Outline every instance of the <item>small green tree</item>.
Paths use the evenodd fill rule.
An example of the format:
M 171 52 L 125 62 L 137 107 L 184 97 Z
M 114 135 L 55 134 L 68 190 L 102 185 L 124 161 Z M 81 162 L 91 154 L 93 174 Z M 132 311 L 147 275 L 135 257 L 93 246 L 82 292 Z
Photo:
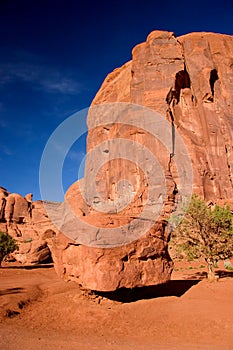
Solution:
M 215 279 L 214 266 L 218 260 L 223 260 L 233 256 L 233 234 L 232 215 L 228 206 L 221 207 L 217 205 L 213 207 L 208 207 L 204 200 L 200 199 L 195 195 L 193 195 L 185 215 L 173 234 L 173 240 L 175 243 L 178 250 L 182 249 L 190 259 L 203 257 L 207 263 L 208 269 L 208 277 L 211 281 Z
M 18 246 L 15 240 L 7 233 L 0 232 L 0 267 L 2 262 L 5 257 L 6 256 L 11 253 L 18 249 Z

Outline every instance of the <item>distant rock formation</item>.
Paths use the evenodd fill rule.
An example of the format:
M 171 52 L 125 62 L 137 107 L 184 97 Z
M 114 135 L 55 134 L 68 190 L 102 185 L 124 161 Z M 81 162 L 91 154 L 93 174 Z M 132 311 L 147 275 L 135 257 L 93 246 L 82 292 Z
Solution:
M 19 262 L 27 265 L 41 263 L 50 262 L 52 261 L 51 254 L 46 241 L 43 237 L 43 234 L 47 229 L 53 227 L 47 215 L 42 201 L 38 201 L 32 202 L 32 194 L 28 194 L 24 197 L 15 193 L 10 193 L 4 188 L 0 186 L 0 231 L 9 233 L 12 237 L 16 239 L 19 245 L 19 250 L 14 252 L 12 256 Z

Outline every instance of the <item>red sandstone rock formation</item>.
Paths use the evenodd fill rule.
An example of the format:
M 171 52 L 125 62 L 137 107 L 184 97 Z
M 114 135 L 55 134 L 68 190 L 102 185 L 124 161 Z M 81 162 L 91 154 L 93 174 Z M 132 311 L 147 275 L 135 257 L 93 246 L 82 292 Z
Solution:
M 9 233 L 12 237 L 16 239 L 19 245 L 19 250 L 14 252 L 12 256 L 19 262 L 27 265 L 41 263 L 51 260 L 51 254 L 46 241 L 43 237 L 43 233 L 49 228 L 53 227 L 47 215 L 42 201 L 38 201 L 32 202 L 32 194 L 25 195 L 25 198 L 18 194 L 11 194 L 4 188 L 0 187 L 0 210 L 1 214 L 0 221 L 0 231 Z
M 209 33 L 193 33 L 177 38 L 170 32 L 155 31 L 150 34 L 145 42 L 136 46 L 133 50 L 132 60 L 109 74 L 103 83 L 93 102 L 93 106 L 115 102 L 128 102 L 148 107 L 162 115 L 173 124 L 174 136 L 180 135 L 188 148 L 193 167 L 193 191 L 201 195 L 207 200 L 233 200 L 232 177 L 232 128 L 233 42 L 232 36 Z M 60 235 L 53 244 L 52 251 L 57 251 L 56 244 L 60 246 L 57 262 L 59 272 L 64 278 L 77 280 L 83 286 L 98 290 L 114 290 L 121 287 L 132 287 L 161 283 L 169 280 L 172 268 L 172 264 L 167 253 L 167 242 L 169 234 L 166 230 L 166 220 L 171 213 L 180 194 L 179 181 L 175 165 L 177 154 L 176 143 L 170 155 L 145 131 L 123 125 L 113 118 L 111 125 L 97 125 L 102 116 L 90 113 L 88 119 L 89 132 L 87 142 L 87 152 L 95 149 L 99 143 L 122 137 L 140 142 L 152 151 L 156 151 L 165 172 L 167 196 L 164 200 L 164 208 L 156 223 L 143 237 L 126 245 L 110 249 L 87 247 L 79 244 L 69 243 Z M 106 157 L 106 163 L 101 169 L 96 179 L 98 191 L 105 200 L 114 201 L 116 197 L 115 184 L 122 178 L 129 178 L 136 194 L 131 205 L 119 213 L 103 214 L 92 208 L 96 203 L 86 205 L 80 194 L 80 182 L 75 183 L 67 192 L 66 201 L 78 217 L 96 227 L 96 238 L 100 233 L 102 227 L 118 227 L 131 221 L 133 215 L 138 215 L 147 196 L 145 179 L 138 166 L 126 164 L 123 160 L 110 160 L 109 150 L 103 150 L 106 154 L 99 152 L 99 157 Z M 86 163 L 86 177 L 90 176 L 94 163 Z M 72 231 L 72 219 L 67 227 Z M 77 227 L 77 238 L 79 233 Z
M 144 170 L 147 164 L 145 158 L 142 168 L 133 162 L 117 159 L 117 150 L 112 159 L 110 150 L 106 147 L 96 153 L 96 160 L 103 157 L 104 163 L 96 177 L 92 178 L 95 161 L 87 159 L 85 179 L 73 184 L 67 192 L 65 202 L 55 207 L 52 206 L 57 224 L 61 232 L 57 232 L 48 221 L 38 202 L 32 204 L 33 208 L 31 213 L 27 213 L 25 200 L 9 195 L 6 190 L 1 197 L 1 219 L 7 209 L 6 220 L 10 220 L 16 231 L 21 227 L 19 221 L 32 222 L 37 232 L 43 233 L 41 239 L 47 243 L 52 253 L 56 271 L 62 278 L 75 280 L 87 288 L 105 291 L 115 290 L 122 287 L 130 288 L 161 283 L 169 280 L 172 269 L 172 263 L 167 252 L 169 233 L 167 229 L 167 221 L 179 199 L 182 191 L 177 166 L 179 156 L 177 145 L 178 134 L 183 139 L 190 155 L 193 168 L 193 191 L 208 200 L 232 202 L 233 197 L 232 174 L 233 160 L 232 156 L 233 72 L 233 40 L 231 36 L 209 33 L 195 33 L 176 38 L 172 32 L 155 31 L 150 34 L 145 42 L 136 46 L 133 50 L 132 60 L 108 75 L 93 102 L 92 107 L 117 102 L 131 103 L 147 107 L 160 114 L 169 121 L 172 129 L 171 134 L 174 138 L 170 152 L 142 128 L 126 125 L 131 119 L 131 114 L 125 114 L 124 124 L 113 117 L 108 126 L 97 123 L 104 117 L 104 113 L 89 113 L 87 148 L 88 154 L 102 142 L 109 143 L 118 137 L 141 143 L 158 159 L 164 171 L 166 194 L 163 198 L 163 207 L 156 221 L 147 232 L 137 239 L 121 244 L 116 243 L 116 247 L 108 248 L 104 234 L 104 228 L 129 227 L 125 236 L 130 236 L 137 227 L 129 225 L 142 212 L 148 197 L 148 185 Z M 122 209 L 117 207 L 118 190 L 116 184 L 122 178 L 127 179 L 132 185 L 131 191 L 134 195 L 130 204 Z M 93 184 L 97 184 L 97 195 L 92 202 L 87 202 L 82 198 L 80 188 L 86 187 L 84 181 L 94 191 Z M 112 211 L 104 213 L 97 210 L 100 196 L 109 204 L 116 204 Z M 75 216 L 86 224 L 90 224 L 94 228 L 92 233 L 76 223 Z M 22 214 L 18 211 L 12 212 L 11 208 L 16 202 L 22 209 Z M 131 188 L 123 184 L 123 197 L 129 194 Z M 89 244 L 82 244 L 82 237 L 89 237 Z M 68 239 L 62 232 L 71 232 L 70 236 L 77 239 Z M 139 221 L 138 226 L 143 232 L 144 227 Z M 7 196 L 11 199 L 7 205 Z M 69 205 L 73 213 L 68 210 Z
M 232 179 L 232 131 L 233 101 L 232 96 L 233 82 L 232 78 L 233 72 L 233 36 L 210 33 L 192 33 L 176 38 L 173 33 L 154 31 L 148 37 L 146 42 L 138 45 L 133 50 L 132 61 L 117 70 L 117 74 L 110 73 L 103 83 L 92 104 L 120 101 L 127 101 L 149 107 L 165 116 L 168 114 L 168 106 L 174 120 L 175 127 L 185 141 L 192 159 L 194 175 L 194 191 L 203 196 L 208 200 L 226 199 L 231 200 L 233 196 Z M 121 86 L 125 86 L 124 95 Z M 107 93 L 111 85 L 111 94 Z

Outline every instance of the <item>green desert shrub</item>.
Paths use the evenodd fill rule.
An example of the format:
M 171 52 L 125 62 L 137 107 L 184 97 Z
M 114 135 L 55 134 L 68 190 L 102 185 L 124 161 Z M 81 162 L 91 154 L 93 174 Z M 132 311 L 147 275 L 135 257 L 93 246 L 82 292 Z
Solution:
M 190 202 L 183 219 L 173 233 L 172 238 L 173 243 L 179 251 L 183 250 L 189 259 L 195 259 L 204 258 L 208 267 L 208 276 L 210 279 L 214 278 L 214 265 L 216 265 L 218 260 L 223 260 L 228 259 L 233 256 L 233 234 L 232 215 L 228 206 L 221 207 L 217 205 L 211 208 L 205 202 L 205 201 L 195 195 L 193 195 Z
M 0 232 L 0 267 L 4 258 L 9 254 L 13 252 L 18 249 L 18 246 L 15 240 L 7 233 Z

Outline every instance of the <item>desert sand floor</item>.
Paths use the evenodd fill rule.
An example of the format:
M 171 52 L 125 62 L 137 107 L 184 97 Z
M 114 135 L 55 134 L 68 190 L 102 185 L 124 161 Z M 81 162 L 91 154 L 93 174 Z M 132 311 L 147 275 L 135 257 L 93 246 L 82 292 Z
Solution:
M 57 277 L 54 270 L 51 266 L 29 268 L 4 265 L 0 270 L 0 350 L 7 350 L 100 350 L 115 350 L 192 349 L 210 350 L 221 349 L 233 349 L 233 272 L 222 271 L 218 282 L 210 283 L 203 279 L 203 270 L 188 266 L 177 266 L 173 274 L 172 281 L 166 285 L 144 288 L 133 292 L 123 291 L 117 294 L 111 293 L 98 296 L 81 290 L 75 282 L 64 282 Z

